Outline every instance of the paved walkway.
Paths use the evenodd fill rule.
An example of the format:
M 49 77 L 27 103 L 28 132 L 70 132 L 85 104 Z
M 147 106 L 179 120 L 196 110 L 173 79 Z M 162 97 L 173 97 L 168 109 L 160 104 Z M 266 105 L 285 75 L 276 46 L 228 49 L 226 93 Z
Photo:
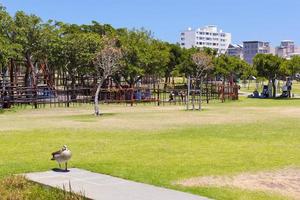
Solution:
M 84 194 L 88 198 L 99 200 L 207 200 L 209 199 L 198 196 L 186 193 L 168 189 L 153 186 L 149 185 L 126 180 L 106 175 L 95 173 L 79 169 L 73 168 L 68 172 L 57 172 L 53 171 L 33 173 L 25 174 L 28 179 L 49 186 L 62 188 L 64 187 L 68 189 L 70 183 L 73 192 Z

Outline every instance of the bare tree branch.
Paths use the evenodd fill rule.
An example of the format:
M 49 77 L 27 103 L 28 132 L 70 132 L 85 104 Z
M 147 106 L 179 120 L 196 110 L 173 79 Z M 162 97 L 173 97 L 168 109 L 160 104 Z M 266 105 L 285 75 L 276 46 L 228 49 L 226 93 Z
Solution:
M 95 102 L 95 115 L 100 115 L 99 104 L 99 94 L 102 86 L 104 82 L 108 77 L 113 75 L 113 74 L 117 73 L 120 67 L 119 62 L 122 57 L 122 52 L 120 48 L 116 47 L 116 40 L 114 39 L 106 39 L 105 37 L 104 45 L 105 45 L 103 49 L 99 52 L 96 54 L 93 64 L 94 62 L 95 69 L 99 78 L 98 79 L 97 83 L 98 83 L 97 89 L 95 95 L 94 104 Z
M 204 52 L 203 50 L 192 55 L 192 59 L 196 66 L 195 71 L 195 86 L 193 87 L 196 87 L 196 82 L 198 81 L 200 81 L 200 88 L 199 105 L 199 109 L 201 112 L 202 106 L 201 107 L 202 102 L 202 79 L 205 74 L 206 73 L 214 67 L 212 61 L 212 57 Z M 194 109 L 194 105 L 193 103 L 193 107 Z

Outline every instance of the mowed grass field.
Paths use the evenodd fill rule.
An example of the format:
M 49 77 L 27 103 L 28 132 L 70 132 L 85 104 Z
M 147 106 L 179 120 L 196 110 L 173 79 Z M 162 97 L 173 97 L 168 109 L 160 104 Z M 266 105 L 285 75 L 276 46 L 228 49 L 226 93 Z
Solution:
M 292 196 L 284 195 L 274 192 L 225 186 L 198 186 L 190 187 L 179 185 L 180 181 L 196 177 L 219 176 L 233 176 L 243 173 L 252 173 L 290 168 L 300 168 L 300 100 L 270 100 L 241 98 L 241 100 L 233 102 L 205 104 L 203 112 L 194 111 L 185 111 L 184 106 L 168 106 L 138 105 L 133 107 L 122 105 L 101 105 L 104 116 L 96 117 L 92 114 L 94 107 L 88 105 L 69 108 L 57 108 L 29 109 L 15 108 L 0 114 L 0 180 L 12 175 L 20 173 L 49 170 L 58 166 L 50 160 L 51 153 L 66 143 L 74 154 L 69 167 L 76 167 L 127 179 L 180 190 L 216 199 L 245 199 L 249 200 L 266 199 L 292 199 Z

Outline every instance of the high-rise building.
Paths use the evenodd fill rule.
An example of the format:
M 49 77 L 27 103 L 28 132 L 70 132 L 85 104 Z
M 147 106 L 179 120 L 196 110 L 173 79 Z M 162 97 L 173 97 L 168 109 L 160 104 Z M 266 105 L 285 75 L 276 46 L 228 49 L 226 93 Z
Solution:
M 220 30 L 215 26 L 210 25 L 203 28 L 199 28 L 195 30 L 191 28 L 189 28 L 185 31 L 181 32 L 180 43 L 181 47 L 187 48 L 198 47 L 198 48 L 202 48 L 206 47 L 214 49 L 220 54 L 225 54 L 231 42 L 231 33 L 226 33 L 221 30 Z
M 244 60 L 250 64 L 253 64 L 253 58 L 258 54 L 272 54 L 274 53 L 272 47 L 271 47 L 269 42 L 255 41 L 244 41 L 243 44 L 243 56 Z

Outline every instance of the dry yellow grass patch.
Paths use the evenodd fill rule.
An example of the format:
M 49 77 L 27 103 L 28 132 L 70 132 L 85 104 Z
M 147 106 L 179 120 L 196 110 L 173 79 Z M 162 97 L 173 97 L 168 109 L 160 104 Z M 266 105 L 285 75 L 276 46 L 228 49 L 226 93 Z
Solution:
M 251 190 L 256 190 L 277 193 L 299 200 L 300 198 L 300 168 L 287 168 L 280 170 L 267 172 L 249 173 L 244 173 L 234 176 L 212 176 L 193 178 L 181 181 L 180 180 L 177 184 L 189 187 L 205 187 L 209 186 L 218 187 L 234 187 L 242 189 Z
M 175 128 L 183 126 L 197 126 L 215 124 L 248 123 L 259 121 L 267 121 L 290 117 L 300 117 L 300 108 L 274 107 L 270 108 L 254 107 L 216 107 L 209 105 L 204 108 L 204 112 L 194 111 L 185 111 L 185 106 L 146 106 L 140 105 L 132 107 L 121 105 L 104 105 L 100 108 L 107 115 L 100 117 L 93 116 L 93 107 L 89 106 L 69 108 L 59 108 L 31 110 L 22 110 L 15 113 L 4 114 L 0 115 L 0 121 L 1 131 L 22 130 L 26 130 L 35 129 L 35 127 L 44 128 L 65 128 L 109 130 L 122 130 L 126 129 L 135 130 L 158 130 L 171 128 Z

